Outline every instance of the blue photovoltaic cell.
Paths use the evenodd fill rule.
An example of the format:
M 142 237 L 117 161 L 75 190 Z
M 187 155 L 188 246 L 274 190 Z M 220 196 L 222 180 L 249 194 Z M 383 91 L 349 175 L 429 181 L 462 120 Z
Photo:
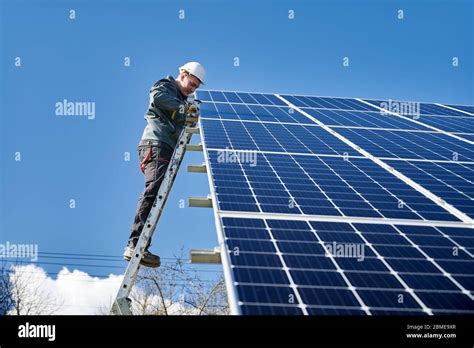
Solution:
M 334 126 L 361 127 L 380 128 L 418 130 L 430 130 L 424 126 L 397 116 L 386 115 L 382 115 L 378 112 L 358 111 L 333 110 L 317 109 L 304 109 L 304 111 L 314 117 L 319 121 L 324 123 L 325 125 Z
M 283 106 L 287 107 L 287 104 L 280 99 L 273 95 L 269 94 L 250 93 L 240 92 L 227 92 L 211 91 L 199 90 L 197 94 L 199 100 L 204 101 L 210 101 L 218 103 L 220 102 L 229 103 L 257 104 L 266 105 L 276 105 Z
M 256 150 L 261 151 L 305 153 L 309 154 L 356 155 L 359 153 L 325 130 L 318 126 L 311 126 L 255 123 L 251 122 L 231 121 L 212 120 L 202 119 L 201 123 L 203 130 L 204 139 L 208 148 L 228 149 L 239 150 Z
M 358 129 L 338 128 L 337 132 L 341 135 L 375 156 L 379 157 L 413 159 L 469 161 L 474 161 L 474 145 L 470 144 L 447 135 L 433 132 L 428 133 L 422 132 L 415 132 L 376 130 Z
M 248 105 L 232 103 L 216 103 L 202 102 L 200 109 L 205 118 L 249 121 L 272 122 L 293 123 L 314 124 L 307 117 L 299 113 L 290 111 L 290 108 L 281 106 L 255 105 Z
M 442 115 L 461 116 L 465 116 L 465 114 L 461 112 L 433 104 L 425 103 L 421 103 L 420 106 L 420 114 L 425 115 Z
M 296 306 L 281 306 L 267 305 L 267 306 L 259 304 L 260 305 L 242 305 L 241 310 L 243 315 L 302 315 L 303 313 L 301 309 Z
M 199 91 L 198 98 L 202 100 L 200 125 L 213 192 L 214 206 L 227 253 L 227 277 L 233 285 L 233 312 L 247 315 L 367 315 L 474 314 L 474 229 L 437 203 L 413 188 L 296 109 L 292 110 L 285 101 L 275 95 L 243 92 Z M 379 109 L 354 99 L 281 95 L 288 101 L 361 148 L 384 162 L 468 216 L 474 216 L 473 195 L 474 145 L 427 127 L 432 126 L 447 132 L 473 133 L 470 115 L 434 104 L 420 103 L 420 118 L 383 115 Z M 457 134 L 468 140 L 474 140 L 471 134 Z M 374 105 L 381 106 L 381 101 L 373 100 Z M 458 110 L 470 111 L 471 106 Z
M 471 134 L 457 134 L 458 136 L 463 138 L 464 139 L 468 140 L 472 142 L 474 142 L 474 134 L 470 135 Z
M 282 97 L 297 107 L 306 107 L 322 109 L 349 110 L 372 111 L 379 111 L 379 109 L 361 102 L 354 99 L 342 98 L 321 97 L 303 96 L 296 96 L 282 95 Z
M 364 100 L 374 105 L 393 112 L 402 112 L 403 109 L 407 115 L 407 111 L 418 111 L 420 115 L 435 115 L 458 116 L 470 116 L 465 113 L 451 109 L 431 103 L 421 103 L 402 101 L 391 101 L 391 103 L 386 100 L 370 100 Z
M 461 211 L 474 218 L 474 164 L 464 164 L 452 162 L 445 163 L 441 162 L 411 161 L 406 161 L 394 160 L 385 162 L 423 186 Z
M 474 117 L 457 117 L 435 116 L 422 116 L 417 120 L 422 123 L 436 128 L 440 130 L 454 133 L 459 132 L 471 133 L 474 132 Z
M 233 267 L 231 271 L 243 314 L 300 314 L 302 303 L 309 314 L 355 314 L 365 306 L 374 314 L 385 312 L 421 311 L 428 308 L 434 312 L 474 314 L 474 303 L 462 290 L 474 290 L 473 277 L 447 275 L 446 260 L 434 258 L 429 262 L 422 253 L 433 242 L 428 238 L 424 240 L 420 236 L 443 238 L 449 243 L 437 248 L 451 249 L 457 245 L 444 236 L 445 232 L 433 227 L 364 224 L 231 218 L 223 217 L 221 223 L 226 244 Z M 348 235 L 345 239 L 352 240 L 350 236 L 355 236 L 359 242 L 353 244 L 360 249 L 350 257 L 338 257 L 336 250 L 327 255 L 325 248 L 332 244 L 333 238 L 326 238 L 332 235 Z M 389 236 L 405 239 L 410 248 L 421 250 L 418 257 L 407 260 L 402 256 L 386 254 L 387 241 L 382 236 Z M 460 235 L 469 234 L 468 229 L 449 228 L 458 231 L 450 234 Z M 474 268 L 474 259 L 450 262 L 464 262 L 466 267 Z M 236 231 L 250 231 L 245 238 L 236 238 Z M 297 292 L 303 303 L 295 299 Z M 443 298 L 453 299 L 448 304 Z M 277 249 L 281 256 L 277 256 Z
M 460 110 L 468 112 L 474 115 L 474 106 L 456 105 L 447 105 L 447 106 Z

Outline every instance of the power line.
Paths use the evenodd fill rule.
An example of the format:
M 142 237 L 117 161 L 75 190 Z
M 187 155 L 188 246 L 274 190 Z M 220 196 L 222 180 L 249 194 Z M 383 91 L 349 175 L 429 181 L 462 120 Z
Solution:
M 56 265 L 60 266 L 79 267 L 85 267 L 104 268 L 125 269 L 125 266 L 106 265 L 90 264 L 65 263 L 48 262 L 42 261 L 26 261 L 17 260 L 9 262 L 13 263 L 17 263 L 25 265 L 31 264 L 38 265 Z M 202 269 L 190 268 L 185 270 L 198 272 L 209 273 L 222 273 L 222 271 L 216 270 L 208 270 Z M 169 265 L 176 264 L 173 262 L 164 262 L 161 264 Z M 0 258 L 5 260 L 7 258 Z M 188 264 L 184 266 L 189 266 Z
M 110 275 L 104 275 L 82 274 L 73 274 L 74 277 L 93 278 L 99 278 L 99 281 L 104 281 L 111 276 Z M 18 272 L 22 274 L 38 274 L 38 272 L 29 271 L 21 270 L 20 271 L 16 270 L 5 270 L 5 272 L 10 273 L 16 273 Z M 192 283 L 193 281 L 192 279 L 187 281 L 186 280 L 166 277 L 160 277 L 158 274 L 157 278 L 164 280 L 168 280 L 171 281 L 173 280 L 183 282 Z M 60 274 L 62 272 L 43 272 L 47 275 L 52 276 L 56 276 Z M 197 279 L 199 280 L 195 280 L 196 283 L 205 282 L 214 282 L 211 280 L 203 280 Z M 120 277 L 123 275 L 112 275 L 116 277 Z M 72 274 L 68 274 L 68 278 L 70 278 Z M 98 281 L 93 279 L 89 281 Z M 42 278 L 40 277 L 32 277 L 35 278 Z M 114 280 L 110 280 L 114 282 L 116 281 Z
M 70 253 L 58 252 L 38 252 L 38 256 L 42 258 L 59 259 L 67 259 L 95 261 L 123 262 L 123 257 L 115 255 L 93 254 Z M 190 259 L 186 258 L 174 257 L 161 257 L 161 260 L 176 261 L 180 260 L 185 264 L 190 264 Z M 58 255 L 66 256 L 65 257 L 57 256 Z M 7 259 L 4 256 L 3 259 Z
M 37 264 L 54 265 L 65 266 L 86 267 L 96 267 L 109 268 L 122 269 L 125 267 L 121 266 L 107 265 L 88 264 L 68 263 L 57 263 L 53 262 L 37 261 L 25 261 L 15 260 L 16 263 L 27 264 Z
M 40 252 L 37 254 L 44 255 L 42 254 L 49 255 L 60 255 L 69 256 L 88 257 L 101 259 L 104 258 L 108 258 L 120 260 L 124 260 L 121 256 L 115 255 L 93 254 L 71 253 L 49 252 Z M 165 260 L 181 260 L 185 262 L 189 262 L 191 260 L 187 258 L 171 257 L 163 257 L 160 259 Z M 47 257 L 51 257 L 53 256 L 49 256 Z M 74 257 L 70 257 L 68 258 L 72 258 Z

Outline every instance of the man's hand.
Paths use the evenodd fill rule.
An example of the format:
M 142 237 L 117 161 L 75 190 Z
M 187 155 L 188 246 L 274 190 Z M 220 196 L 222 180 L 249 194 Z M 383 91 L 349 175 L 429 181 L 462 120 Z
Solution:
M 199 113 L 199 109 L 197 105 L 193 103 L 187 103 L 185 106 L 185 110 L 186 122 L 188 125 L 192 125 L 196 123 L 198 121 Z
M 198 117 L 199 115 L 199 111 L 198 106 L 192 103 L 188 103 L 185 108 L 185 111 L 186 117 Z

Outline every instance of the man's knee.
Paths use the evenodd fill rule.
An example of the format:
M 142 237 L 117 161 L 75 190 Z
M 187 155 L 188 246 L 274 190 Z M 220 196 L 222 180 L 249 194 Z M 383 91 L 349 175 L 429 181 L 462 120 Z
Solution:
M 161 181 L 155 180 L 149 182 L 148 183 L 147 181 L 145 189 L 144 194 L 145 197 L 149 197 L 153 196 L 153 197 L 157 195 L 159 188 L 161 184 Z

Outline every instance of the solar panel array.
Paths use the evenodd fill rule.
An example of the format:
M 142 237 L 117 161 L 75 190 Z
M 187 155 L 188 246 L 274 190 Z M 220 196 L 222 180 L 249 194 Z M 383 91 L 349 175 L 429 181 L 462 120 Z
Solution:
M 474 314 L 474 184 L 474 107 L 463 106 L 338 98 L 217 91 L 198 91 L 197 97 L 202 101 L 200 126 L 214 207 L 219 240 L 224 250 L 223 265 L 232 313 L 239 314 L 375 315 L 380 314 Z M 401 112 L 401 107 L 415 105 L 414 114 Z

